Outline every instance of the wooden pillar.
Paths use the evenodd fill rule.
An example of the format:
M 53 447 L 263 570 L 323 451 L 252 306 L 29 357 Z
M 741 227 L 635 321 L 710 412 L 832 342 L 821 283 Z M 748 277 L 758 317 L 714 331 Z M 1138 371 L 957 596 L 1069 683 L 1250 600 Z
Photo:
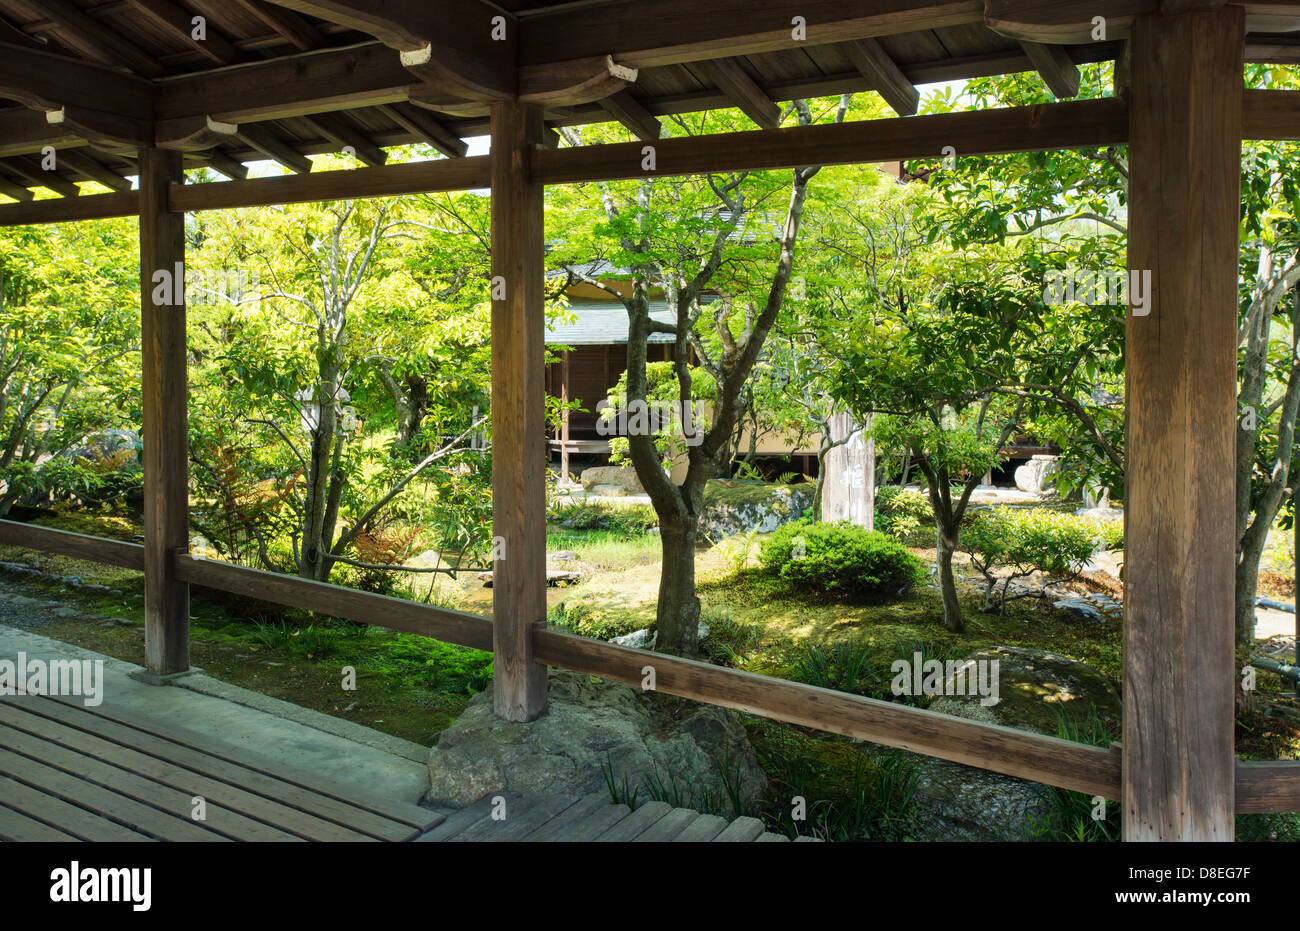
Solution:
M 150 672 L 161 676 L 189 669 L 189 586 L 175 577 L 175 554 L 188 551 L 188 466 L 186 317 L 184 298 L 184 214 L 168 211 L 168 187 L 183 180 L 181 153 L 142 147 L 139 162 L 142 329 L 145 604 L 146 661 Z
M 570 480 L 569 471 L 570 411 L 567 406 L 570 399 L 569 392 L 570 368 L 570 350 L 566 349 L 563 354 L 561 393 L 561 401 L 564 406 L 561 433 L 561 482 L 567 485 Z
M 545 710 L 547 697 L 547 668 L 533 662 L 532 630 L 546 623 L 544 314 L 543 299 L 543 186 L 531 179 L 532 154 L 542 142 L 544 124 L 540 105 L 506 101 L 491 105 L 493 309 L 492 313 L 493 524 L 497 547 L 493 581 L 494 621 L 494 706 L 496 715 L 510 721 L 532 721 Z
M 1235 437 L 1239 182 L 1243 87 L 1244 17 L 1240 6 L 1213 12 L 1138 17 L 1132 34 L 1129 258 L 1130 282 L 1150 273 L 1147 308 L 1131 307 L 1127 321 L 1127 455 L 1124 659 L 1123 830 L 1125 840 L 1232 840 L 1234 828 L 1234 491 L 1231 477 Z

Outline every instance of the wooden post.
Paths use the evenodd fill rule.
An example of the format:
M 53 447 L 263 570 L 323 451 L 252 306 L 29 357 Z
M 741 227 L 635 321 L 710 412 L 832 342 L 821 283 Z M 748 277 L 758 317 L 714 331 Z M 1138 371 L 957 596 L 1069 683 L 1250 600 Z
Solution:
M 492 215 L 492 288 L 493 534 L 497 551 L 494 566 L 494 706 L 496 715 L 510 721 L 532 721 L 546 709 L 547 669 L 533 662 L 532 628 L 546 624 L 544 319 L 543 294 L 543 186 L 531 179 L 532 157 L 544 138 L 541 106 L 506 100 L 491 105 Z
M 168 186 L 183 181 L 181 153 L 142 147 L 139 155 L 143 408 L 145 632 L 147 667 L 155 675 L 168 675 L 189 669 L 189 586 L 175 577 L 175 554 L 188 552 L 188 465 L 186 317 L 184 298 L 184 214 L 168 211 Z
M 1242 127 L 1244 16 L 1240 5 L 1219 11 L 1137 19 L 1132 33 L 1129 234 L 1130 307 L 1127 323 L 1127 455 L 1124 659 L 1123 830 L 1125 840 L 1232 840 L 1234 832 L 1234 488 L 1229 474 L 1235 440 L 1239 180 Z
M 570 482 L 569 471 L 570 412 L 567 406 L 570 399 L 569 392 L 570 366 L 570 350 L 566 349 L 563 354 L 561 396 L 561 401 L 564 406 L 561 433 L 561 482 L 566 485 Z

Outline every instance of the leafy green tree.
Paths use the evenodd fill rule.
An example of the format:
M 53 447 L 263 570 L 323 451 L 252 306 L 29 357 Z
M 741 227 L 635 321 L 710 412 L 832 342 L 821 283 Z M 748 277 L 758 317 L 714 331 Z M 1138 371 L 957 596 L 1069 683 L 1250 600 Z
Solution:
M 139 360 L 138 261 L 131 258 L 136 241 L 128 221 L 99 221 L 91 223 L 0 229 L 0 518 L 17 502 L 34 493 L 59 493 L 94 483 L 94 476 L 63 456 L 87 434 L 114 428 L 139 428 Z

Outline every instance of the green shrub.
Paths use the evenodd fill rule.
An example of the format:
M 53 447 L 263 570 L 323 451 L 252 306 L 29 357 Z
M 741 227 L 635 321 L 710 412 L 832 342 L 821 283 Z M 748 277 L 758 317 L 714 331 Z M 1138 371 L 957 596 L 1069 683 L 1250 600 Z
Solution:
M 877 531 L 868 531 L 845 522 L 817 523 L 803 520 L 783 525 L 763 543 L 760 558 L 763 567 L 796 589 L 822 592 L 829 597 L 855 601 L 871 600 L 907 591 L 924 578 L 925 571 L 920 561 L 895 539 Z
M 1124 543 L 1124 522 L 1120 520 L 1097 520 L 1098 535 L 1105 550 L 1122 550 Z
M 594 503 L 567 505 L 552 507 L 547 519 L 568 530 L 586 531 L 601 530 L 614 532 L 627 537 L 637 537 L 651 532 L 658 527 L 658 519 L 653 509 L 643 505 L 619 507 Z
M 962 547 L 970 553 L 972 565 L 985 577 L 985 609 L 992 608 L 996 600 L 1001 610 L 1005 610 L 1009 586 L 1014 579 L 1028 576 L 1035 572 L 1071 578 L 1078 575 L 1098 545 L 1098 528 L 1095 522 L 1058 511 L 1043 509 L 1022 509 L 1001 507 L 980 513 L 962 533 Z M 1007 573 L 1000 579 L 994 574 L 1000 567 Z M 1041 596 L 1044 592 L 1042 587 L 1036 592 L 1024 592 Z M 995 598 L 999 582 L 1001 586 L 1001 595 Z
M 885 486 L 876 491 L 874 524 L 876 529 L 902 542 L 910 542 L 919 537 L 922 531 L 926 531 L 934 525 L 933 511 L 927 495 L 921 491 L 893 486 Z

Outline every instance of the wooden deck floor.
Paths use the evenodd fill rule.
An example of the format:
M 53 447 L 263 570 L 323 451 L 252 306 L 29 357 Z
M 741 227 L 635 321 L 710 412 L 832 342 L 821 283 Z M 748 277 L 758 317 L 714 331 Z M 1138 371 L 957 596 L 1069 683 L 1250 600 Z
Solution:
M 634 810 L 610 803 L 607 793 L 528 800 L 505 797 L 505 819 L 491 796 L 464 810 L 446 814 L 402 801 L 367 796 L 362 791 L 172 725 L 163 720 L 108 706 L 84 707 L 79 700 L 28 696 L 0 699 L 0 840 L 7 841 L 496 841 L 786 841 L 784 836 L 767 833 L 755 818 L 727 820 L 651 801 Z M 203 799 L 205 818 L 194 818 L 195 798 Z

